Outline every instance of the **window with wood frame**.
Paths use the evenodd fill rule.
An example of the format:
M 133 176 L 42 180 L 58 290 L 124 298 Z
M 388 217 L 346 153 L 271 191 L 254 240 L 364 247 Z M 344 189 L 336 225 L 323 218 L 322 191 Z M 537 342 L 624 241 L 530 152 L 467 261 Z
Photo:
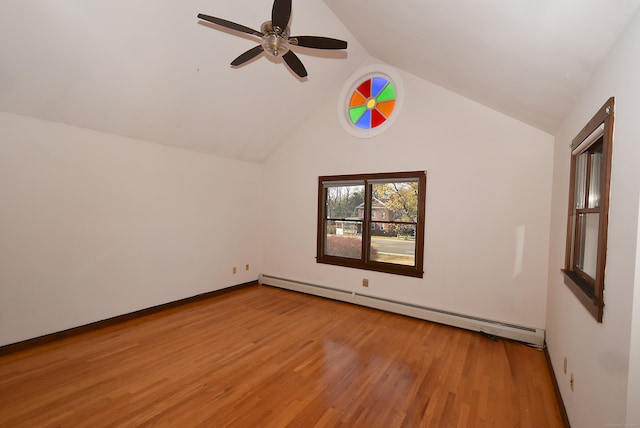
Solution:
M 604 296 L 610 183 L 614 125 L 614 98 L 611 97 L 573 140 L 571 146 L 570 188 L 565 263 L 564 269 L 565 283 L 598 322 L 603 322 Z
M 423 272 L 426 171 L 410 172 L 324 176 L 319 177 L 318 212 L 317 262 L 322 263 L 417 277 L 423 277 Z

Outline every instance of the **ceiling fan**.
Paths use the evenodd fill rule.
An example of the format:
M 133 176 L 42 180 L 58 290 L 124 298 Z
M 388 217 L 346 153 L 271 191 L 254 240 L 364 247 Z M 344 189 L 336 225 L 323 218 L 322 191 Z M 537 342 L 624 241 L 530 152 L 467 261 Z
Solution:
M 266 52 L 274 57 L 282 57 L 288 66 L 301 78 L 307 76 L 307 71 L 297 55 L 289 49 L 292 45 L 318 49 L 325 49 L 338 50 L 347 48 L 347 42 L 331 38 L 315 36 L 290 36 L 290 31 L 288 25 L 291 13 L 292 0 L 274 0 L 272 11 L 271 21 L 267 21 L 262 24 L 260 31 L 255 30 L 233 22 L 199 13 L 197 18 L 237 31 L 257 36 L 262 38 L 261 44 L 243 53 L 231 62 L 231 66 L 240 66 L 260 54 Z

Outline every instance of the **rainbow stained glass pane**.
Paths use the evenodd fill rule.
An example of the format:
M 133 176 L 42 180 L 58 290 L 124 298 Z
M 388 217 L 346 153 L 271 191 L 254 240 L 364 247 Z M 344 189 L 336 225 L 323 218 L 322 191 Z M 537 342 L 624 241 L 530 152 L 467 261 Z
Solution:
M 366 98 L 357 91 L 355 91 L 352 96 L 350 103 L 350 107 L 362 106 L 366 104 Z
M 366 106 L 362 106 L 354 107 L 349 110 L 351 121 L 357 125 L 357 124 L 367 110 Z
M 375 128 L 386 122 L 393 112 L 395 105 L 396 93 L 394 85 L 387 79 L 382 77 L 373 77 L 367 79 L 359 84 L 350 97 L 348 110 L 350 119 L 353 124 L 359 128 L 367 130 Z
M 367 109 L 365 109 L 363 113 L 356 123 L 356 126 L 363 129 L 370 129 L 371 127 L 371 111 Z
M 377 110 L 381 112 L 385 117 L 390 117 L 391 114 L 395 106 L 395 100 L 391 100 L 387 101 L 377 102 Z
M 371 127 L 374 128 L 382 124 L 386 119 L 377 109 L 373 109 L 371 112 Z
M 357 90 L 361 94 L 366 98 L 369 98 L 371 95 L 371 82 L 370 80 L 366 80 L 360 84 Z
M 394 86 L 390 84 L 387 84 L 379 94 L 377 97 L 378 102 L 393 100 L 395 100 L 396 96 L 396 94 Z
M 371 95 L 376 98 L 385 87 L 388 83 L 386 79 L 378 77 L 373 77 L 375 78 L 371 79 L 372 94 Z

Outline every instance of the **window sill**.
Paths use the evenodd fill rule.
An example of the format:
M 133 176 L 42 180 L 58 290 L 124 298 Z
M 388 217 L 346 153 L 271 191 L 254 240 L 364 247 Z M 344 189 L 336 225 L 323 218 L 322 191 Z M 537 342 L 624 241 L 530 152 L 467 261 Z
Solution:
M 565 269 L 561 269 L 564 275 L 564 282 L 588 311 L 596 320 L 597 322 L 602 323 L 603 315 L 604 302 L 597 298 L 592 288 L 581 278 L 573 272 Z
M 424 272 L 412 267 L 405 267 L 398 265 L 372 262 L 368 263 L 361 263 L 360 261 L 328 257 L 316 258 L 317 263 L 346 267 L 392 274 L 419 278 L 423 278 Z

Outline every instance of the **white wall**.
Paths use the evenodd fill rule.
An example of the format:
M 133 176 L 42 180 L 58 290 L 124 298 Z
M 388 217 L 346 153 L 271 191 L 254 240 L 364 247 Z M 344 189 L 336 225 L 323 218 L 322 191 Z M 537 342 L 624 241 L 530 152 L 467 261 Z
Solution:
M 259 204 L 261 168 L 257 165 L 216 158 L 212 156 L 4 113 L 0 113 L 0 346 L 256 279 L 261 270 Z M 240 270 L 233 276 L 231 266 L 237 266 Z M 246 263 L 250 264 L 251 271 L 243 271 Z
M 634 297 L 634 284 L 638 283 L 636 268 L 638 237 L 637 233 L 640 180 L 640 130 L 638 119 L 640 115 L 640 58 L 638 54 L 638 42 L 640 38 L 640 14 L 637 14 L 627 28 L 556 136 L 553 187 L 547 329 L 547 343 L 562 395 L 572 426 L 584 428 L 605 426 L 615 424 L 639 424 L 640 382 L 637 365 L 640 360 L 640 342 L 639 333 L 640 299 Z M 610 96 L 616 96 L 615 128 L 612 169 L 607 264 L 605 274 L 605 303 L 603 324 L 598 324 L 563 283 L 563 277 L 560 271 L 564 260 L 570 155 L 568 146 L 573 138 Z M 575 392 L 570 391 L 569 379 L 572 372 L 575 376 Z M 568 358 L 568 374 L 562 374 L 563 358 Z M 632 321 L 635 317 L 635 324 L 632 332 Z
M 631 329 L 630 358 L 628 398 L 627 399 L 627 420 L 630 425 L 634 423 L 637 424 L 640 420 L 640 406 L 636 405 L 640 402 L 640 249 L 640 227 L 638 227 L 636 251 L 635 277 L 634 288 L 633 309 Z M 638 212 L 639 213 L 638 224 L 640 224 L 640 206 Z
M 553 137 L 533 128 L 406 73 L 401 73 L 406 93 L 401 114 L 385 133 L 370 139 L 359 139 L 347 133 L 336 118 L 339 88 L 265 163 L 265 183 L 271 208 L 266 213 L 264 274 L 349 290 L 362 290 L 362 278 L 369 278 L 368 294 L 532 327 L 544 328 Z M 402 171 L 427 170 L 427 185 L 425 277 L 421 279 L 320 264 L 316 264 L 317 178 L 321 175 Z M 524 236 L 521 248 L 517 236 Z

